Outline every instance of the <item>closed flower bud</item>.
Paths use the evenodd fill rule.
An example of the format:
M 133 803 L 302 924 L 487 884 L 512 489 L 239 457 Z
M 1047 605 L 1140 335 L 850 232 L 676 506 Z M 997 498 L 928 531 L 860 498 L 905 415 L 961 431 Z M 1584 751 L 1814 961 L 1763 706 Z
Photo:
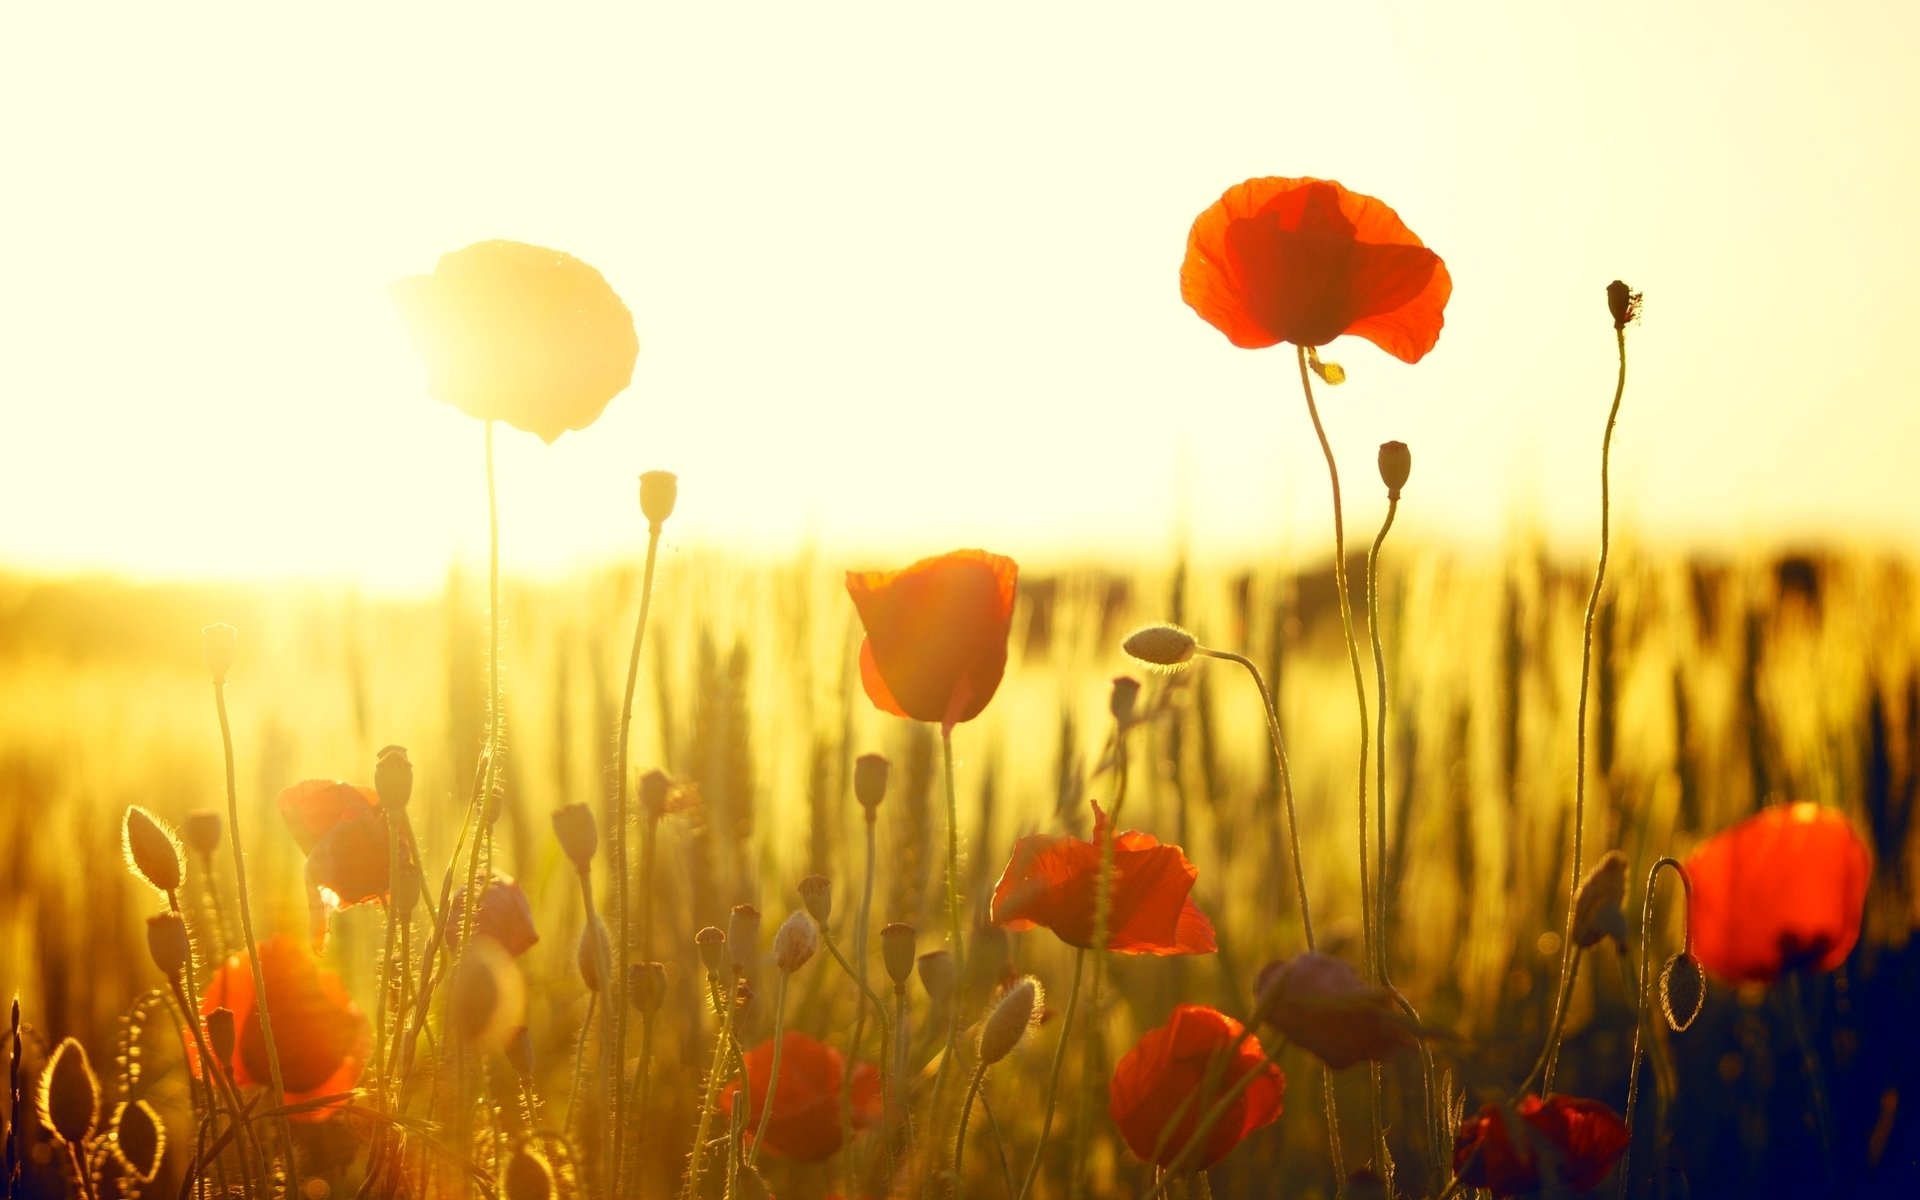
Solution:
M 630 964 L 628 970 L 628 998 L 635 1009 L 643 1013 L 657 1013 L 663 1006 L 667 989 L 667 977 L 665 964 L 656 961 Z
M 535 1061 L 530 1034 L 525 1026 L 521 1026 L 510 1035 L 504 1048 L 504 1055 L 519 1077 L 523 1079 L 531 1079 L 535 1072 Z
M 232 1062 L 237 1033 L 235 1015 L 229 1008 L 218 1007 L 206 1015 L 204 1022 L 209 1046 L 217 1063 L 228 1064 Z
M 695 940 L 704 966 L 709 974 L 716 974 L 722 965 L 727 938 L 725 932 L 715 926 L 707 926 L 698 931 Z
M 913 926 L 898 922 L 885 925 L 879 932 L 884 964 L 890 978 L 897 987 L 904 987 L 914 972 L 917 933 Z
M 584 874 L 588 872 L 598 845 L 597 822 L 591 809 L 586 803 L 573 803 L 555 810 L 552 815 L 552 825 L 563 851 L 578 873 Z
M 854 791 L 856 799 L 871 819 L 884 798 L 888 785 L 890 769 L 890 760 L 880 754 L 870 753 L 857 757 L 854 767 Z
M 672 472 L 657 470 L 640 474 L 640 504 L 643 514 L 648 520 L 652 531 L 657 532 L 673 512 L 677 499 L 677 476 Z
M 1127 637 L 1123 643 L 1123 648 L 1127 654 L 1147 664 L 1173 669 L 1187 663 L 1193 658 L 1198 643 L 1191 633 L 1175 625 L 1161 624 L 1140 629 Z
M 375 773 L 375 790 L 383 807 L 390 810 L 404 810 L 409 803 L 413 786 L 413 769 L 404 746 L 390 745 L 378 751 Z
M 1685 1032 L 1699 1015 L 1704 1003 L 1706 981 L 1701 963 L 1690 954 L 1682 953 L 1670 958 L 1661 972 L 1660 993 L 1663 1015 L 1673 1032 Z
M 584 983 L 590 991 L 597 992 L 601 990 L 605 974 L 603 965 L 610 961 L 611 951 L 609 934 L 604 923 L 597 913 L 590 916 L 588 923 L 582 931 L 577 950 L 577 965 Z
M 735 905 L 731 911 L 726 939 L 732 965 L 737 972 L 743 972 L 751 965 L 752 959 L 757 950 L 757 942 L 761 919 L 760 911 L 752 905 Z
M 555 1191 L 552 1170 L 546 1159 L 529 1144 L 522 1144 L 509 1159 L 504 1176 L 504 1192 L 507 1200 L 550 1200 Z
M 113 1120 L 113 1135 L 109 1148 L 120 1167 L 137 1183 L 150 1183 L 158 1173 L 165 1149 L 165 1131 L 155 1111 L 145 1100 L 136 1100 L 118 1105 Z M 130 1194 L 132 1189 L 122 1189 L 122 1194 Z
M 182 876 L 180 846 L 172 830 L 146 810 L 130 804 L 126 811 L 123 832 L 123 847 L 128 864 L 147 882 L 162 893 L 171 893 L 180 887 Z
M 1411 455 L 1409 447 L 1405 443 L 1397 441 L 1389 441 L 1381 444 L 1378 454 L 1378 465 L 1381 478 L 1388 490 L 1388 499 L 1398 500 L 1410 474 L 1411 466 Z
M 38 1107 L 43 1124 L 59 1139 L 70 1146 L 79 1147 L 92 1133 L 98 1120 L 100 1101 L 99 1085 L 83 1046 L 70 1036 L 61 1042 L 47 1063 L 39 1090 Z
M 1625 282 L 1615 279 L 1606 288 L 1609 311 L 1613 318 L 1615 329 L 1620 330 L 1639 317 L 1643 293 L 1631 291 Z
M 1114 677 L 1111 683 L 1109 702 L 1110 713 L 1122 728 L 1132 723 L 1141 687 L 1140 681 L 1132 676 L 1123 675 Z
M 796 910 L 779 926 L 773 940 L 773 955 L 776 967 L 784 973 L 793 973 L 813 957 L 818 947 L 819 933 L 813 919 L 804 911 Z
M 184 919 L 179 913 L 167 912 L 147 918 L 147 938 L 151 958 L 164 977 L 170 980 L 179 978 L 190 959 L 191 949 Z
M 230 625 L 220 623 L 203 627 L 203 653 L 206 665 L 216 685 L 224 684 L 235 658 L 238 632 Z
M 989 1066 L 1003 1059 L 1017 1047 L 1030 1029 L 1037 1025 L 1044 1005 L 1043 990 L 1036 977 L 1030 976 L 1023 977 L 1005 992 L 983 1023 L 979 1046 L 980 1064 Z
M 1604 855 L 1581 884 L 1576 894 L 1573 933 L 1576 947 L 1589 948 L 1606 938 L 1612 938 L 1617 946 L 1624 951 L 1627 934 L 1626 922 L 1622 907 L 1625 897 L 1629 862 L 1625 855 L 1617 850 Z
M 804 878 L 798 886 L 798 892 L 808 913 L 817 921 L 823 924 L 830 920 L 832 884 L 825 876 L 815 874 Z
M 208 809 L 190 811 L 186 817 L 183 831 L 185 843 L 204 858 L 209 858 L 219 849 L 222 833 L 222 818 L 217 811 Z
M 923 986 L 930 998 L 937 1002 L 946 1000 L 953 992 L 956 981 L 956 970 L 951 953 L 943 949 L 921 954 L 917 961 L 919 976 Z

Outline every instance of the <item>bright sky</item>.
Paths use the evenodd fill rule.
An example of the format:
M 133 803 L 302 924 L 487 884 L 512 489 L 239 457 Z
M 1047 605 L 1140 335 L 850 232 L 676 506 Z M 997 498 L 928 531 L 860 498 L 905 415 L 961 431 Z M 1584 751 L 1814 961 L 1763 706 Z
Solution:
M 1751 545 L 1816 534 L 1920 546 L 1911 461 L 1920 436 L 1910 348 L 1920 317 L 1913 201 L 1920 192 L 1920 7 L 1790 3 L 1188 4 L 325 6 L 310 17 L 269 5 L 11 5 L 0 19 L 0 418 L 0 566 L 220 575 L 297 571 L 393 584 L 437 579 L 449 555 L 485 553 L 480 426 L 430 398 L 385 288 L 467 243 L 500 236 L 564 248 L 599 267 L 633 310 L 642 344 L 634 382 L 594 427 L 554 444 L 503 430 L 500 471 L 508 566 L 557 566 L 630 552 L 642 537 L 633 480 L 651 467 L 681 474 L 677 541 L 779 549 L 804 540 L 871 566 L 967 544 L 1023 555 L 1166 551 L 1185 532 L 1204 554 L 1322 546 L 1327 485 L 1287 349 L 1239 351 L 1180 302 L 1176 276 L 1190 222 L 1227 187 L 1251 175 L 1318 175 L 1382 198 L 1447 262 L 1456 286 L 1438 348 L 1410 368 L 1351 338 L 1327 349 L 1352 381 L 1322 401 L 1360 529 L 1379 517 L 1374 447 L 1396 437 L 1415 450 L 1400 528 L 1415 537 L 1486 544 L 1526 527 L 1592 540 L 1598 442 L 1615 366 L 1602 288 L 1617 275 L 1646 293 L 1615 457 L 1619 520 L 1642 539 Z

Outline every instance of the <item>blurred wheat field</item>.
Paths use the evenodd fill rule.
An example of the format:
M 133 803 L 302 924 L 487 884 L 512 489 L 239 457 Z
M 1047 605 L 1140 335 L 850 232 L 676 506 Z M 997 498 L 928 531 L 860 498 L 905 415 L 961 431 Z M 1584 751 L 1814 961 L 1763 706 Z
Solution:
M 198 646 L 201 625 L 224 620 L 240 628 L 241 653 L 228 687 L 256 924 L 265 930 L 306 930 L 300 856 L 272 805 L 280 788 L 315 776 L 368 784 L 379 747 L 405 744 L 419 770 L 411 814 L 435 880 L 459 830 L 486 721 L 484 579 L 455 573 L 437 600 L 368 599 L 345 589 L 0 579 L 0 992 L 18 995 L 38 1053 L 71 1034 L 109 1062 L 127 1006 L 156 985 L 141 926 L 153 899 L 120 865 L 120 814 L 135 802 L 174 822 L 223 802 L 220 744 Z M 1911 820 L 1920 786 L 1920 676 L 1913 567 L 1867 556 L 1688 561 L 1618 554 L 1598 629 L 1587 844 L 1629 855 L 1634 932 L 1647 866 L 1779 797 L 1840 806 L 1872 840 L 1876 867 L 1861 948 L 1807 996 L 1833 1105 L 1839 1178 L 1860 1191 L 1912 1179 L 1920 1150 L 1920 1056 Z M 850 786 L 853 757 L 874 750 L 894 760 L 893 787 L 881 809 L 874 921 L 916 924 L 928 949 L 945 925 L 938 740 L 921 725 L 884 716 L 860 695 L 858 623 L 841 581 L 846 564 L 807 557 L 776 565 L 671 549 L 662 564 L 634 708 L 632 764 L 668 771 L 698 803 L 662 822 L 655 944 L 669 971 L 642 1195 L 674 1195 L 712 1035 L 692 935 L 745 902 L 779 923 L 805 874 L 833 879 L 836 921 L 857 903 L 865 834 Z M 1581 621 L 1590 568 L 1530 551 L 1481 561 L 1389 548 L 1380 588 L 1389 687 L 1388 866 L 1395 978 L 1419 1006 L 1469 1108 L 1521 1079 L 1545 1036 L 1563 929 Z M 988 711 L 958 734 L 963 900 L 975 915 L 963 1020 L 971 1021 L 1004 971 L 1032 972 L 1064 1003 L 1072 953 L 1045 931 L 1008 935 L 985 923 L 985 900 L 1019 835 L 1090 828 L 1089 802 L 1112 796 L 1110 677 L 1140 671 L 1118 644 L 1138 624 L 1172 619 L 1260 664 L 1274 684 L 1301 811 L 1301 854 L 1324 946 L 1358 939 L 1353 800 L 1357 737 L 1331 573 L 1323 562 L 1235 570 L 1139 567 L 1023 576 L 1005 685 Z M 1111 962 L 1102 1001 L 1105 1062 L 1068 1055 L 1068 1090 L 1038 1194 L 1134 1195 L 1151 1176 L 1112 1133 L 1103 1102 L 1111 1060 L 1182 1001 L 1245 1013 L 1259 965 L 1303 948 L 1274 770 L 1257 694 L 1237 669 L 1213 663 L 1144 678 L 1151 721 L 1132 737 L 1127 824 L 1183 846 L 1200 871 L 1195 897 L 1221 934 L 1218 956 Z M 523 960 L 545 1123 L 559 1127 L 587 996 L 575 965 L 582 913 L 548 814 L 573 800 L 604 808 L 639 571 L 625 568 L 555 583 L 507 582 L 502 600 L 507 755 L 496 863 L 526 886 L 542 941 Z M 1666 1038 L 1674 1059 L 1661 1148 L 1650 1102 L 1635 1130 L 1634 1191 L 1727 1195 L 1828 1187 L 1786 1021 L 1772 996 L 1715 985 L 1696 1027 Z M 1286 1111 L 1211 1173 L 1221 1196 L 1332 1195 L 1317 1059 L 1288 1051 Z M 1574 993 L 1560 1086 L 1621 1106 L 1635 1021 L 1633 985 L 1612 954 L 1593 955 Z M 987 1094 L 1016 1164 L 1030 1155 L 1055 1021 L 993 1076 Z M 798 978 L 787 1024 L 845 1047 L 854 992 L 824 962 Z M 372 905 L 337 915 L 328 960 L 370 1011 L 382 918 Z M 187 1144 L 184 1072 L 170 1033 L 152 1027 L 138 1039 L 145 1092 Z M 846 1153 L 817 1166 L 768 1164 L 770 1184 L 786 1200 L 843 1192 Z M 1664 888 L 1655 903 L 1654 963 L 1679 948 L 1679 910 Z M 1422 1179 L 1435 1169 L 1410 1129 L 1389 1132 L 1402 1173 Z M 1365 1071 L 1337 1076 L 1343 1114 L 1364 1112 Z M 1000 1188 L 980 1129 L 979 1195 Z M 744 1041 L 767 1036 L 772 1014 L 756 1003 Z M 916 1029 L 941 1029 L 916 989 Z M 179 1181 L 177 1150 L 155 1193 Z

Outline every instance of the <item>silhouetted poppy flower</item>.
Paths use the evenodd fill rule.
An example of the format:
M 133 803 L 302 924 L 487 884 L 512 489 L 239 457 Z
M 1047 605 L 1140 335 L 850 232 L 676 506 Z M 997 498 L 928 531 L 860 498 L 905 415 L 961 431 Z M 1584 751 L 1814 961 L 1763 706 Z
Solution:
M 1302 347 L 1320 347 L 1341 335 L 1357 335 L 1410 364 L 1422 358 L 1437 342 L 1452 284 L 1445 265 L 1384 203 L 1333 182 L 1307 178 L 1255 178 L 1234 186 L 1195 220 L 1181 271 L 1181 297 L 1239 348 L 1262 348 L 1286 341 Z
M 1149 834 L 1126 830 L 1113 838 L 1114 871 L 1110 895 L 1107 949 L 1125 953 L 1168 955 L 1212 953 L 1217 949 L 1213 927 L 1190 897 L 1198 873 L 1179 846 L 1162 844 Z M 992 896 L 991 921 L 1013 932 L 1045 926 L 1070 945 L 1091 950 L 1095 937 L 1097 889 L 1102 857 L 1101 843 L 1110 833 L 1105 812 L 1094 802 L 1094 840 L 1082 840 L 1069 835 L 1033 835 L 1019 839 Z
M 1288 1039 L 1313 1053 L 1334 1070 L 1343 1069 L 1361 1061 L 1383 1061 L 1398 1050 L 1414 1044 L 1408 1023 L 1385 988 L 1365 982 L 1347 961 L 1327 954 L 1307 952 L 1262 967 L 1256 982 L 1257 1010 Z
M 494 872 L 483 882 L 480 902 L 473 918 L 475 933 L 493 938 L 516 959 L 538 942 L 530 901 L 521 886 L 510 877 Z M 445 936 L 450 946 L 459 948 L 465 917 L 467 887 L 462 885 L 447 907 Z
M 337 910 L 386 896 L 389 879 L 389 852 L 386 821 L 375 790 L 317 778 L 292 785 L 279 792 L 275 803 L 299 847 L 307 855 L 306 874 L 308 885 L 318 890 L 328 908 Z
M 286 1099 L 290 1104 L 353 1089 L 371 1052 L 371 1023 L 350 999 L 337 974 L 324 969 L 295 938 L 280 933 L 258 942 Z M 271 1081 L 266 1044 L 257 1012 L 251 959 L 235 954 L 214 973 L 201 1002 L 202 1016 L 224 1007 L 233 1013 L 238 1036 L 228 1065 L 240 1087 L 266 1087 Z M 298 1115 L 305 1119 L 323 1119 L 329 1113 L 319 1110 Z
M 862 682 L 871 701 L 882 710 L 911 719 L 941 724 L 944 730 L 978 716 L 992 698 L 1004 674 L 1018 566 L 1012 559 L 978 550 L 963 550 L 925 559 L 899 571 L 847 572 L 846 583 L 866 632 L 860 654 Z
M 766 1129 L 766 1151 L 792 1160 L 815 1161 L 827 1158 L 841 1148 L 840 1097 L 845 1060 L 838 1050 L 798 1031 L 786 1031 L 782 1040 L 780 1073 L 771 1116 Z M 772 1069 L 774 1046 L 771 1037 L 744 1054 L 751 1094 L 744 1124 L 750 1135 L 759 1128 Z M 855 1064 L 851 1085 L 853 1128 L 863 1129 L 879 1121 L 881 1106 L 880 1079 L 873 1066 L 864 1062 Z M 721 1097 L 730 1118 L 741 1086 L 737 1078 L 728 1084 Z
M 596 269 L 561 251 L 510 241 L 485 241 L 442 256 L 432 274 L 401 279 L 390 290 L 417 351 L 429 370 L 429 391 L 437 399 L 482 420 L 500 419 L 552 442 L 565 431 L 583 429 L 630 383 L 639 345 L 629 310 Z
M 1110 1083 L 1110 1113 L 1131 1151 L 1143 1160 L 1170 1167 L 1206 1112 L 1241 1078 L 1257 1071 L 1261 1074 L 1233 1102 L 1207 1136 L 1199 1150 L 1182 1165 L 1187 1169 L 1202 1169 L 1220 1160 L 1251 1132 L 1278 1119 L 1286 1080 L 1277 1065 L 1262 1065 L 1265 1053 L 1256 1037 L 1248 1036 L 1231 1054 L 1211 1091 L 1199 1096 L 1216 1055 L 1225 1055 L 1242 1033 L 1241 1023 L 1209 1007 L 1194 1005 L 1177 1006 L 1167 1024 L 1148 1032 L 1118 1062 Z
M 1459 1181 L 1469 1187 L 1489 1188 L 1496 1198 L 1536 1193 L 1552 1183 L 1565 1190 L 1584 1193 L 1600 1185 L 1628 1145 L 1629 1128 L 1609 1107 L 1596 1101 L 1559 1095 L 1539 1096 L 1529 1094 L 1512 1107 L 1489 1103 L 1475 1116 L 1464 1121 L 1456 1135 L 1453 1167 Z
M 1685 864 L 1690 881 L 1689 924 L 1693 953 L 1708 970 L 1731 981 L 1765 983 L 1792 969 L 1830 971 L 1842 964 L 1858 940 L 1871 866 L 1867 848 L 1841 813 L 1806 802 L 1770 807 L 1703 842 Z

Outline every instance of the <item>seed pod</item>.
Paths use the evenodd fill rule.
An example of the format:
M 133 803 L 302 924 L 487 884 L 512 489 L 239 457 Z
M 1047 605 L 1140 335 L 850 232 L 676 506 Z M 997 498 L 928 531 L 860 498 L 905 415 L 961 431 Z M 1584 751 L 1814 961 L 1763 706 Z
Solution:
M 804 878 L 798 886 L 798 892 L 808 913 L 817 921 L 823 924 L 829 920 L 831 909 L 831 899 L 832 889 L 830 881 L 824 876 L 815 874 Z
M 504 1189 L 507 1200 L 550 1200 L 554 1193 L 554 1181 L 551 1168 L 546 1159 L 528 1143 L 523 1143 L 510 1158 L 505 1171 Z
M 38 1095 L 39 1114 L 43 1123 L 58 1139 L 72 1146 L 80 1146 L 93 1133 L 99 1114 L 100 1096 L 99 1085 L 83 1046 L 70 1036 L 61 1042 L 46 1065 Z
M 1030 1029 L 1037 1025 L 1044 1003 L 1044 992 L 1038 980 L 1031 975 L 1023 977 L 1005 992 L 983 1023 L 980 1036 L 979 1051 L 981 1065 L 989 1066 L 1003 1059 L 1017 1047 Z
M 183 831 L 186 844 L 204 858 L 210 858 L 219 849 L 222 833 L 222 817 L 217 811 L 210 809 L 201 809 L 189 812 L 186 817 Z
M 651 819 L 658 820 L 667 814 L 675 790 L 672 778 L 662 771 L 654 769 L 645 773 L 638 782 L 637 790 L 642 812 Z
M 868 753 L 857 757 L 854 766 L 854 791 L 857 802 L 863 807 L 871 820 L 886 794 L 890 771 L 890 760 L 880 754 Z
M 118 1105 L 113 1117 L 111 1152 L 124 1171 L 138 1183 L 150 1183 L 156 1176 L 161 1164 L 165 1146 L 164 1128 L 155 1111 L 142 1099 Z
M 643 1013 L 656 1013 L 662 1008 L 667 990 L 667 974 L 664 962 L 630 963 L 628 970 L 628 997 L 634 1008 Z
M 704 966 L 709 974 L 717 974 L 724 959 L 724 951 L 727 940 L 725 932 L 715 926 L 707 926 L 698 931 L 695 940 Z
M 563 851 L 578 873 L 587 874 L 598 846 L 597 823 L 591 808 L 586 804 L 577 802 L 559 808 L 552 813 L 552 825 Z
M 812 917 L 804 911 L 796 910 L 779 927 L 773 939 L 773 954 L 776 967 L 781 971 L 789 974 L 797 970 L 813 957 L 818 947 L 819 939 L 818 929 Z
M 409 803 L 414 781 L 414 773 L 405 748 L 397 745 L 388 745 L 378 752 L 375 773 L 375 789 L 382 807 L 391 810 L 404 810 Z
M 657 532 L 674 510 L 677 499 L 677 476 L 671 472 L 660 470 L 644 472 L 639 478 L 639 501 L 643 514 L 648 520 L 652 531 Z
M 937 1002 L 946 1000 L 953 992 L 956 982 L 956 970 L 951 953 L 943 949 L 921 954 L 917 961 L 919 975 L 923 986 L 930 998 Z
M 1378 465 L 1381 478 L 1388 490 L 1389 500 L 1400 499 L 1401 491 L 1409 477 L 1412 463 L 1410 449 L 1404 442 L 1390 441 L 1381 444 L 1378 454 Z
M 913 926 L 898 922 L 885 925 L 879 932 L 884 962 L 889 977 L 897 987 L 904 987 L 914 971 L 917 933 Z
M 235 1015 L 229 1008 L 218 1007 L 204 1016 L 205 1029 L 210 1048 L 223 1070 L 230 1070 L 236 1043 L 237 1032 Z
M 1632 291 L 1623 281 L 1615 279 L 1606 288 L 1609 312 L 1613 319 L 1616 330 L 1624 329 L 1627 324 L 1639 318 L 1643 293 Z
M 603 979 L 602 964 L 610 961 L 611 953 L 610 937 L 603 920 L 596 913 L 591 915 L 581 934 L 577 949 L 577 965 L 582 978 L 590 991 L 597 992 L 601 990 Z
M 148 883 L 163 894 L 177 891 L 183 878 L 180 845 L 172 830 L 155 816 L 137 805 L 128 805 L 123 830 L 123 848 L 128 865 Z
M 1197 648 L 1197 641 L 1191 633 L 1175 625 L 1161 624 L 1143 628 L 1128 636 L 1123 643 L 1124 652 L 1147 664 L 1167 668 L 1179 667 L 1191 661 Z
M 1604 854 L 1576 891 L 1573 934 L 1576 947 L 1589 948 L 1606 938 L 1612 938 L 1617 946 L 1624 951 L 1627 935 L 1626 919 L 1622 910 L 1627 885 L 1628 859 L 1616 849 Z
M 215 684 L 223 685 L 234 661 L 237 647 L 237 630 L 224 622 L 203 627 L 203 657 Z
M 1660 992 L 1663 1014 L 1671 1030 L 1684 1033 L 1697 1018 L 1703 1007 L 1706 983 L 1702 965 L 1691 954 L 1681 953 L 1670 958 L 1663 968 L 1660 981 Z
M 758 909 L 751 905 L 735 905 L 731 911 L 726 941 L 732 965 L 737 972 L 744 972 L 751 964 L 752 958 L 757 951 L 757 939 L 762 917 Z
M 164 977 L 172 981 L 180 977 L 190 959 L 191 948 L 185 922 L 180 913 L 166 912 L 147 918 L 147 938 L 151 958 Z
M 1133 676 L 1123 675 L 1112 678 L 1109 699 L 1109 710 L 1118 725 L 1123 728 L 1132 723 L 1141 687 L 1140 681 Z

